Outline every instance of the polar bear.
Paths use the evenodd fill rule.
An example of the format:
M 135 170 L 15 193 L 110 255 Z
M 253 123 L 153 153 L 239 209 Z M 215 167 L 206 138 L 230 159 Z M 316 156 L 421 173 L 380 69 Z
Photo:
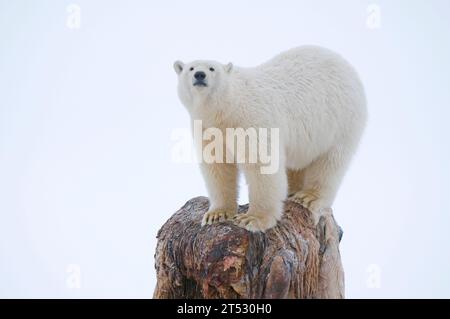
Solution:
M 250 231 L 264 231 L 273 227 L 282 216 L 284 202 L 287 196 L 310 210 L 316 224 L 321 215 L 330 211 L 340 183 L 360 140 L 366 121 L 367 113 L 365 93 L 361 82 L 353 67 L 339 55 L 327 49 L 314 46 L 302 46 L 284 52 L 256 67 L 236 67 L 231 63 L 225 65 L 215 61 L 199 60 L 184 64 L 181 60 L 174 63 L 174 68 L 178 76 L 178 95 L 190 114 L 192 121 L 201 120 L 204 128 L 213 127 L 225 132 L 225 128 L 279 128 L 279 155 L 280 169 L 271 174 L 262 174 L 260 170 L 261 163 L 204 163 L 200 164 L 210 200 L 210 208 L 203 218 L 202 225 L 233 219 L 236 224 Z M 247 213 L 237 215 L 238 175 L 242 170 L 249 188 L 249 208 Z

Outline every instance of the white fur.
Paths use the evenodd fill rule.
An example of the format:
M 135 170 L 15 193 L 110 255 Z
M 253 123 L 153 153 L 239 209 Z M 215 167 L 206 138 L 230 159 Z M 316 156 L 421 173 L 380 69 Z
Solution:
M 188 110 L 192 120 L 202 120 L 204 128 L 215 127 L 222 129 L 239 127 L 280 128 L 280 168 L 276 174 L 264 175 L 259 172 L 259 164 L 207 164 L 201 164 L 211 203 L 209 212 L 204 216 L 203 225 L 230 218 L 236 214 L 238 193 L 237 184 L 238 168 L 244 172 L 249 188 L 250 207 L 247 213 L 237 217 L 236 222 L 251 231 L 263 231 L 275 225 L 282 215 L 284 201 L 289 193 L 293 194 L 292 198 L 311 210 L 317 223 L 324 208 L 331 207 L 344 174 L 355 151 L 365 125 L 367 115 L 365 94 L 358 76 L 350 64 L 335 53 L 321 47 L 305 46 L 287 51 L 258 66 L 249 68 L 234 67 L 230 64 L 224 65 L 214 61 L 196 61 L 186 64 L 177 61 L 174 66 L 179 76 L 178 92 L 181 100 Z M 205 71 L 208 87 L 193 86 L 193 74 L 197 71 Z

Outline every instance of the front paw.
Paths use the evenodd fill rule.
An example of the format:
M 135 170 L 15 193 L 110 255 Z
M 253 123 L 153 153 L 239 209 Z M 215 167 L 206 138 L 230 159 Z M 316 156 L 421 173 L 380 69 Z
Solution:
M 204 214 L 201 225 L 203 226 L 207 225 L 210 225 L 214 223 L 225 221 L 231 219 L 236 215 L 236 211 L 235 210 L 227 209 L 213 209 Z
M 277 224 L 277 219 L 271 215 L 254 214 L 247 212 L 247 213 L 234 216 L 234 223 L 238 226 L 246 229 L 252 232 L 257 232 L 259 231 L 264 232 L 269 229 L 273 227 Z

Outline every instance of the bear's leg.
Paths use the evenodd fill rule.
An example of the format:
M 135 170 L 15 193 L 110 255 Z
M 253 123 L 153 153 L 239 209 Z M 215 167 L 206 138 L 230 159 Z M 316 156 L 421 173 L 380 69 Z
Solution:
M 292 195 L 296 193 L 302 189 L 304 181 L 304 170 L 287 169 L 288 187 L 288 195 Z
M 284 201 L 287 195 L 287 180 L 286 171 L 283 165 L 273 174 L 261 174 L 259 165 L 248 165 L 243 168 L 249 189 L 249 208 L 246 214 L 235 215 L 235 223 L 240 226 L 250 231 L 264 231 L 276 225 L 277 221 L 281 218 L 282 214 Z
M 304 184 L 301 190 L 295 193 L 290 199 L 309 209 L 313 215 L 313 221 L 317 224 L 321 216 L 331 212 L 331 207 L 337 192 L 340 183 L 347 167 L 350 158 L 344 150 L 344 148 L 336 147 L 318 158 L 304 169 Z
M 202 163 L 201 168 L 206 184 L 207 189 L 210 202 L 210 206 L 208 212 L 203 217 L 202 226 L 213 223 L 227 220 L 233 218 L 237 211 L 238 177 L 238 172 L 236 164 L 220 163 L 211 163 L 213 164 Z

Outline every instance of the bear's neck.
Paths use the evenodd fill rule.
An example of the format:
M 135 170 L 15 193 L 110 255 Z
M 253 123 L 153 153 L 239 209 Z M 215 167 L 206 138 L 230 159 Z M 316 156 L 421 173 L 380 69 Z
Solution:
M 233 95 L 231 90 L 231 86 L 227 86 L 226 88 L 207 96 L 195 99 L 193 109 L 191 116 L 193 120 L 202 120 L 202 121 L 206 127 L 233 127 L 233 121 L 234 107 L 235 105 Z

